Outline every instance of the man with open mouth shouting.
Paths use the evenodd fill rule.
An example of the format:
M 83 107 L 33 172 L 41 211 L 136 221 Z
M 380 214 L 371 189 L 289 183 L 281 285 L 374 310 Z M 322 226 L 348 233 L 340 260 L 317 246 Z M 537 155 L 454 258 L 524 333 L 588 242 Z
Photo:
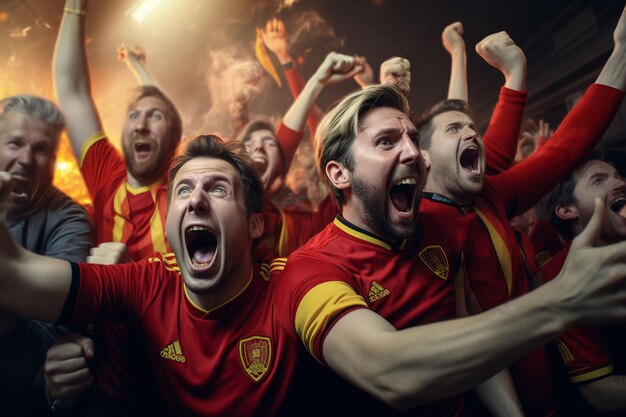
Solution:
M 263 227 L 262 203 L 263 189 L 257 169 L 238 142 L 224 143 L 216 136 L 200 136 L 189 142 L 182 153 L 175 158 L 170 173 L 169 203 L 166 232 L 175 254 L 175 259 L 161 255 L 134 263 L 114 265 L 77 264 L 37 256 L 18 247 L 8 234 L 4 226 L 0 226 L 1 305 L 8 310 L 50 321 L 88 322 L 104 320 L 121 320 L 137 328 L 163 398 L 174 415 L 205 416 L 275 416 L 286 399 L 295 368 L 298 344 L 284 329 L 274 311 L 274 282 L 268 280 L 268 265 L 255 263 L 252 254 L 252 242 L 261 235 Z M 0 175 L 0 194 L 5 202 L 11 190 L 11 175 L 3 171 Z
M 625 397 L 626 389 L 626 365 L 624 354 L 626 343 L 623 323 L 609 326 L 594 327 L 590 326 L 580 327 L 560 336 L 557 345 L 570 380 L 585 400 L 586 404 L 570 400 L 578 397 L 567 394 L 568 415 L 579 416 L 610 415 L 622 415 L 626 407 Z M 602 199 L 606 214 L 598 242 L 599 246 L 605 245 L 626 240 L 626 181 L 612 165 L 599 159 L 590 159 L 577 168 L 570 176 L 559 184 L 549 195 L 547 205 L 554 226 L 568 243 L 563 249 L 555 254 L 541 270 L 542 279 L 546 282 L 551 281 L 558 274 L 568 253 L 572 238 L 580 234 L 591 219 L 593 212 L 595 199 Z M 572 386 L 568 386 L 565 392 L 569 393 Z M 603 414 L 610 411 L 616 414 Z
M 591 247 L 599 216 L 574 244 L 574 249 L 559 279 L 533 292 L 487 312 L 455 320 L 463 308 L 455 288 L 463 269 L 462 248 L 456 246 L 446 221 L 434 214 L 417 212 L 427 167 L 417 145 L 417 131 L 409 120 L 407 101 L 395 87 L 374 86 L 349 95 L 323 117 L 316 136 L 316 161 L 339 205 L 340 214 L 327 228 L 285 259 L 273 262 L 271 280 L 278 280 L 277 309 L 293 336 L 299 338 L 312 356 L 362 391 L 341 380 L 334 384 L 327 378 L 316 393 L 318 399 L 331 394 L 336 414 L 363 415 L 394 415 L 393 407 L 410 411 L 411 415 L 460 416 L 465 412 L 461 393 L 488 379 L 519 357 L 546 343 L 563 331 L 582 321 L 604 319 L 620 310 L 617 299 L 601 305 L 590 300 L 597 296 L 601 299 L 622 291 L 614 280 L 626 279 L 624 243 L 602 248 L 616 256 L 610 260 Z M 500 400 L 502 415 L 512 415 L 520 410 L 516 404 Z M 618 262 L 619 274 L 609 273 L 612 262 Z
M 494 175 L 485 175 L 486 158 L 485 147 L 466 102 L 458 100 L 447 100 L 434 106 L 418 123 L 420 142 L 428 167 L 425 199 L 421 211 L 444 216 L 461 233 L 470 290 L 482 310 L 487 310 L 530 291 L 530 276 L 537 268 L 526 264 L 535 260 L 525 258 L 509 219 L 524 212 L 537 203 L 588 154 L 599 141 L 611 122 L 622 101 L 626 87 L 626 16 L 624 11 L 614 32 L 614 48 L 595 83 L 591 85 L 581 100 L 568 115 L 545 146 L 523 161 Z M 553 406 L 548 383 L 548 365 L 542 349 L 511 366 L 511 372 L 528 416 L 545 416 L 551 414 Z M 510 106 L 504 111 L 510 113 L 504 118 L 493 117 L 489 130 L 500 124 L 499 131 L 506 134 L 491 140 L 509 140 L 510 144 L 491 144 L 509 150 L 511 161 L 523 114 L 523 106 Z M 525 79 L 523 83 L 516 90 L 525 89 Z M 514 46 L 511 40 L 507 47 Z
M 66 116 L 67 132 L 93 204 L 92 218 L 95 227 L 97 243 L 118 242 L 124 243 L 131 260 L 138 261 L 154 254 L 171 252 L 164 231 L 167 202 L 167 168 L 182 135 L 182 122 L 176 107 L 166 95 L 155 86 L 144 86 L 137 89 L 129 100 L 121 136 L 122 156 L 105 135 L 91 90 L 87 56 L 86 35 L 88 0 L 66 0 L 55 48 L 53 61 L 55 94 L 61 109 Z M 104 323 L 96 329 L 99 339 L 96 358 L 92 365 L 99 385 L 108 395 L 127 404 L 133 404 L 150 398 L 143 388 L 149 385 L 151 377 L 140 380 L 139 376 L 148 373 L 133 337 L 135 332 L 119 323 Z M 101 402 L 106 405 L 114 403 L 106 400 Z

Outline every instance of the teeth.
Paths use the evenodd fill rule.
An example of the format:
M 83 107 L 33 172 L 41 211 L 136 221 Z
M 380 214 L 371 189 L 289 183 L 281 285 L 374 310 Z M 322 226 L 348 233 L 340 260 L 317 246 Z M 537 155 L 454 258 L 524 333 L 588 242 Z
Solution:
M 394 185 L 416 185 L 417 183 L 417 179 L 413 178 L 405 178 L 395 183 Z
M 193 226 L 189 228 L 189 231 L 208 231 L 209 229 L 207 227 L 203 226 Z

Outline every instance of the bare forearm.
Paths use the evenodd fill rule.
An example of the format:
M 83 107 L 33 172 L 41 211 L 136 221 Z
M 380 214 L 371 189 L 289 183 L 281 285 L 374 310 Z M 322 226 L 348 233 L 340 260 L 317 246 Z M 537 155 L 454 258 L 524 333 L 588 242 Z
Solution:
M 626 92 L 626 45 L 616 45 L 603 68 L 596 81 L 596 83 L 606 85 Z
M 451 55 L 451 74 L 447 99 L 458 99 L 468 102 L 467 66 L 466 51 L 464 47 L 461 48 L 457 48 Z
M 60 101 L 64 99 L 66 95 L 73 94 L 80 94 L 89 95 L 90 83 L 84 42 L 85 36 L 85 25 L 86 15 L 76 14 L 80 11 L 85 11 L 87 2 L 76 0 L 67 0 L 65 4 L 65 9 L 75 11 L 75 13 L 64 12 L 59 31 L 54 53 L 53 65 L 54 73 L 54 78 L 56 93 Z
M 80 155 L 83 146 L 92 135 L 102 130 L 100 121 L 91 95 L 89 73 L 84 42 L 85 38 L 85 27 L 86 13 L 87 2 L 76 0 L 67 0 L 55 48 L 53 62 L 55 95 L 61 109 L 65 115 L 67 132 L 73 147 L 75 155 Z
M 136 59 L 128 58 L 127 61 L 127 65 L 129 69 L 136 79 L 139 84 L 143 86 L 154 86 L 161 89 L 156 79 L 144 63 Z
M 0 288 L 0 308 L 27 318 L 51 322 L 58 320 L 70 289 L 71 275 L 70 266 L 68 262 L 33 254 L 17 245 L 5 227 L 0 225 Z
M 303 130 L 309 114 L 314 106 L 317 99 L 323 90 L 324 86 L 312 77 L 306 84 L 296 99 L 283 118 L 282 123 L 289 128 L 295 131 L 301 131 Z
M 406 408 L 459 394 L 478 385 L 530 350 L 546 343 L 566 328 L 567 316 L 555 314 L 548 306 L 554 304 L 552 297 L 554 291 L 536 291 L 526 296 L 476 316 L 397 331 L 388 323 L 371 311 L 357 310 L 341 318 L 327 336 L 324 345 L 324 356 L 330 367 L 352 382 L 373 395 L 399 408 Z M 363 329 L 363 323 L 355 316 L 369 314 L 383 320 L 374 326 L 380 333 Z

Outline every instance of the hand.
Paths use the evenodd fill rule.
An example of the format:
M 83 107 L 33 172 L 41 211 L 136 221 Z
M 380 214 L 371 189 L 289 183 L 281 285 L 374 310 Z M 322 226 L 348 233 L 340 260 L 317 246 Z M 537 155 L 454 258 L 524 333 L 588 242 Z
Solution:
M 120 242 L 104 242 L 90 250 L 90 254 L 87 258 L 87 263 L 106 265 L 126 263 L 132 262 L 131 260 L 125 244 Z
M 533 119 L 528 119 L 526 131 L 523 133 L 530 135 L 533 139 L 536 145 L 543 139 L 547 139 L 552 136 L 553 132 L 550 128 L 550 125 L 541 118 L 538 125 Z
M 448 52 L 451 56 L 455 52 L 460 50 L 464 50 L 465 44 L 462 36 L 463 34 L 463 26 L 461 22 L 457 21 L 445 27 L 442 33 L 442 43 L 444 47 Z
M 410 62 L 406 59 L 399 57 L 392 57 L 381 64 L 380 71 L 380 83 L 385 84 L 394 85 L 400 89 L 405 96 L 408 96 L 410 89 L 411 76 L 410 71 Z
M 11 204 L 11 192 L 14 186 L 14 182 L 12 179 L 11 174 L 5 171 L 0 171 L 0 223 L 2 223 L 6 220 L 7 213 Z
M 282 65 L 292 61 L 292 59 L 288 51 L 288 40 L 284 24 L 282 20 L 274 18 L 267 21 L 265 30 L 262 34 L 263 41 L 268 49 L 274 53 Z
M 123 62 L 127 62 L 131 60 L 137 61 L 145 64 L 146 60 L 146 56 L 145 52 L 141 47 L 134 45 L 129 45 L 123 42 L 116 50 L 119 61 Z
M 94 355 L 94 343 L 92 339 L 75 333 L 69 333 L 58 338 L 56 342 L 49 348 L 44 365 L 44 377 L 46 389 L 46 394 L 50 402 L 57 400 L 62 402 L 62 409 L 70 406 L 93 382 L 93 376 L 87 365 Z
M 370 66 L 365 57 L 361 56 L 356 56 L 358 62 L 360 62 L 363 67 L 362 71 L 354 76 L 355 81 L 363 88 L 370 85 L 374 85 L 374 75 L 372 67 Z
M 616 321 L 623 321 L 626 317 L 626 240 L 614 244 L 596 247 L 602 232 L 607 210 L 602 199 L 596 198 L 593 215 L 585 228 L 573 241 L 567 258 L 559 276 L 553 282 L 557 283 L 558 288 L 554 290 L 559 296 L 565 308 L 564 313 L 573 315 L 575 325 L 583 323 L 596 324 L 603 324 Z
M 518 74 L 522 72 L 525 74 L 526 68 L 526 58 L 523 52 L 509 36 L 506 32 L 502 31 L 487 36 L 476 45 L 476 52 L 488 63 L 500 71 L 506 78 L 516 73 Z
M 326 57 L 312 78 L 316 79 L 320 83 L 325 86 L 343 81 L 352 78 L 363 70 L 363 64 L 361 64 L 359 59 L 354 56 L 345 55 L 333 52 L 331 52 Z

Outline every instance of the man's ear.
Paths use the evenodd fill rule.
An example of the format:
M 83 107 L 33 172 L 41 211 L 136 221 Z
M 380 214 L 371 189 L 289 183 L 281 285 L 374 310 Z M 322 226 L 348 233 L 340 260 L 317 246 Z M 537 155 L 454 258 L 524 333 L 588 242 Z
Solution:
M 558 204 L 555 208 L 555 213 L 557 217 L 563 220 L 577 220 L 580 216 L 578 210 L 573 204 Z
M 249 235 L 251 239 L 256 239 L 260 237 L 263 233 L 264 225 L 264 219 L 262 213 L 252 213 L 250 217 L 249 228 Z
M 420 151 L 424 160 L 427 170 L 430 169 L 431 163 L 431 161 L 429 151 L 421 149 Z
M 345 189 L 350 187 L 350 182 L 351 174 L 349 170 L 342 164 L 336 161 L 331 161 L 326 164 L 325 172 L 331 183 L 338 189 Z

